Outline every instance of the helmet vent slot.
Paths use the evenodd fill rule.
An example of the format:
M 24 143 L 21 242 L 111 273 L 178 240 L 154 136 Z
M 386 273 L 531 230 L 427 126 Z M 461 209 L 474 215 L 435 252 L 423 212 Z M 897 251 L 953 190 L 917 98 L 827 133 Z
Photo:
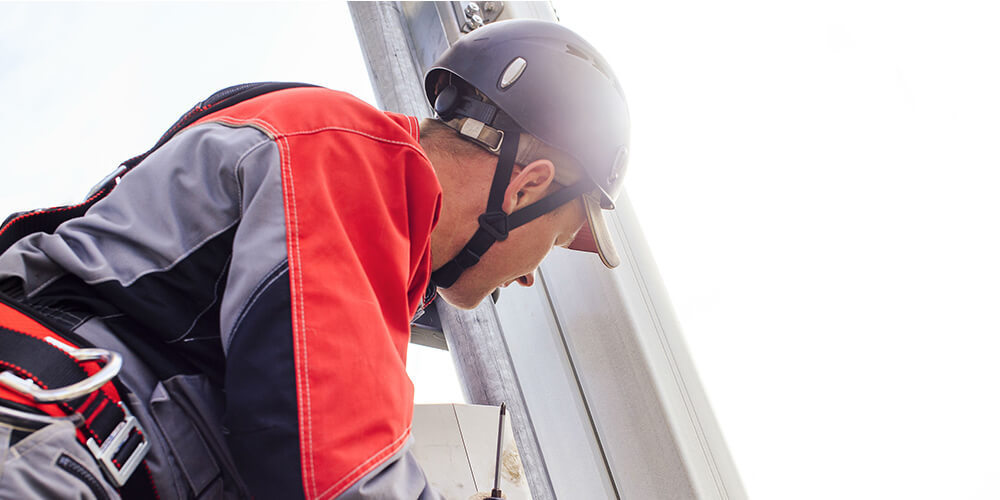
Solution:
M 594 60 L 585 52 L 579 48 L 570 44 L 565 45 L 567 49 L 567 53 L 588 61 Z
M 612 82 L 613 86 L 618 87 L 617 83 L 611 75 L 608 69 L 600 58 L 593 56 L 577 46 L 570 44 L 566 44 L 566 52 L 569 54 L 577 57 L 591 63 L 598 71 Z
M 612 79 L 609 74 L 606 67 L 598 61 L 594 60 L 596 61 L 593 61 L 593 66 L 601 73 L 607 78 L 610 80 Z

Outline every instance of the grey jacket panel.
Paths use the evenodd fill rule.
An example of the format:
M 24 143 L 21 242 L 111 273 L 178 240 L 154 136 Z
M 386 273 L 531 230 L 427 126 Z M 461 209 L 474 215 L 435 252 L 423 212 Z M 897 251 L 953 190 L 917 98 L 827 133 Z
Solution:
M 26 294 L 32 296 L 68 271 L 90 284 L 113 280 L 126 287 L 150 273 L 168 270 L 215 236 L 237 224 L 250 229 L 237 232 L 232 251 L 232 263 L 222 299 L 220 319 L 222 347 L 227 348 L 236 325 L 254 294 L 287 259 L 279 151 L 276 144 L 263 133 L 252 127 L 236 128 L 209 123 L 186 130 L 151 155 L 137 168 L 122 178 L 121 184 L 104 200 L 98 203 L 83 217 L 69 221 L 52 234 L 33 234 L 19 241 L 0 257 L 0 276 L 18 276 L 25 280 Z M 205 289 L 215 285 L 206 281 Z
M 274 144 L 267 136 L 253 128 L 232 128 L 214 124 L 207 124 L 184 131 L 151 155 L 138 167 L 122 178 L 120 185 L 83 216 L 66 222 L 53 234 L 36 233 L 21 239 L 0 257 L 0 276 L 18 276 L 24 279 L 27 295 L 32 296 L 66 272 L 76 275 L 89 285 L 114 280 L 126 287 L 145 274 L 169 269 L 209 239 L 236 224 L 240 216 L 240 188 L 236 172 L 239 161 L 254 148 Z
M 263 289 L 274 276 L 276 270 L 287 264 L 287 253 L 284 209 L 281 179 L 280 158 L 277 146 L 270 141 L 267 147 L 253 152 L 240 163 L 236 173 L 242 187 L 241 207 L 242 221 L 234 239 L 230 269 L 222 302 L 220 328 L 223 349 L 227 352 L 237 326 L 249 308 L 257 291 Z
M 67 420 L 45 426 L 10 447 L 11 427 L 0 422 L 0 500 L 47 499 L 74 499 L 119 500 L 120 496 L 104 478 L 98 464 L 88 450 L 77 441 L 75 427 Z
M 436 491 L 431 488 L 422 470 L 416 461 L 410 450 L 414 439 L 410 437 L 402 449 L 384 462 L 378 467 L 360 479 L 338 498 L 346 500 L 405 499 L 428 500 L 437 500 L 442 498 Z

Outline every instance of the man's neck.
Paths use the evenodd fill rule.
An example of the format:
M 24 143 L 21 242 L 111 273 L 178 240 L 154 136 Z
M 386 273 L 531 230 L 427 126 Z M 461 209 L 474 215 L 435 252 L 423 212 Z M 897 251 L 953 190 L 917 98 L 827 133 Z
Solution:
M 436 270 L 455 257 L 468 242 L 477 227 L 476 222 L 480 213 L 484 210 L 491 180 L 492 169 L 473 164 L 458 164 L 450 154 L 434 151 L 432 147 L 425 150 L 430 159 L 443 191 L 442 205 L 438 223 L 432 232 L 431 245 L 432 269 Z

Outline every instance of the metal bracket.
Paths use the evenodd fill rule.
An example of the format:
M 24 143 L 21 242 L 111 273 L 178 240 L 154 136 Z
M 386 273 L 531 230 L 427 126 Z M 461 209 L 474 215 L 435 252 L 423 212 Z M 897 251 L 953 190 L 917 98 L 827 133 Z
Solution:
M 481 2 L 470 2 L 465 6 L 464 13 L 467 20 L 462 27 L 462 32 L 467 33 L 483 26 L 497 20 L 504 8 L 504 2 L 500 1 L 483 1 Z
M 423 313 L 411 321 L 410 327 L 411 331 L 411 335 L 410 342 L 428 347 L 444 350 L 448 350 L 446 339 L 442 330 L 441 321 L 438 315 L 436 301 L 431 303 L 424 309 Z
M 124 404 L 120 402 L 118 404 L 124 413 L 125 419 L 118 424 L 102 445 L 98 445 L 94 438 L 89 438 L 86 445 L 110 480 L 119 488 L 125 484 L 147 454 L 149 444 L 137 419 L 132 415 Z M 141 436 L 142 440 L 130 454 L 123 459 L 124 463 L 119 467 L 114 460 L 115 456 L 131 435 L 134 430 Z

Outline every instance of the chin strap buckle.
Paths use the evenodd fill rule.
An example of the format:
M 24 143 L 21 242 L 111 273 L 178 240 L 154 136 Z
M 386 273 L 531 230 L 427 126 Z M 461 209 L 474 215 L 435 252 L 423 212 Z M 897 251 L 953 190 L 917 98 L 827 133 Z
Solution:
M 509 231 L 509 218 L 508 214 L 502 211 L 495 211 L 481 214 L 478 219 L 480 227 L 497 241 L 503 241 L 508 237 Z

